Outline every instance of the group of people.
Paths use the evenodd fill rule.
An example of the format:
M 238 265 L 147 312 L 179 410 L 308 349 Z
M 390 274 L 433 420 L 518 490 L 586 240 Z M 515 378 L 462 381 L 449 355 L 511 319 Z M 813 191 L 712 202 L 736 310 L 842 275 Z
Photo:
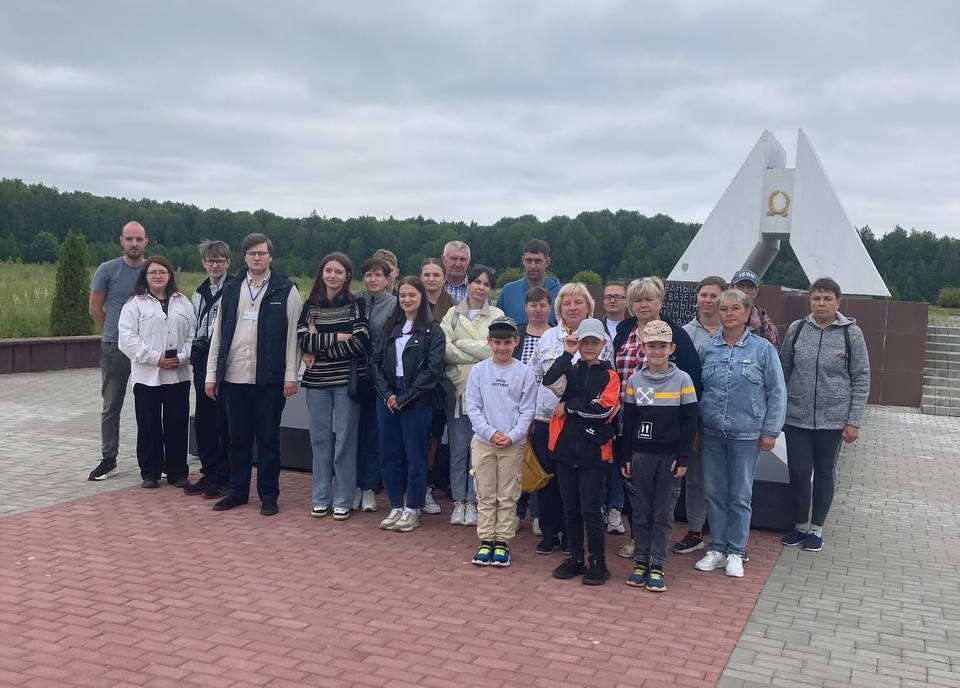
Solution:
M 173 267 L 162 257 L 143 258 L 148 239 L 140 223 L 129 222 L 121 232 L 122 257 L 101 264 L 91 282 L 90 313 L 103 328 L 101 363 L 103 385 L 102 460 L 88 478 L 99 481 L 117 473 L 119 418 L 128 379 L 132 379 L 137 423 L 137 454 L 143 488 L 158 488 L 162 478 L 190 494 L 216 500 L 213 510 L 228 511 L 248 503 L 255 442 L 261 515 L 279 513 L 280 419 L 286 399 L 304 387 L 312 453 L 312 517 L 344 521 L 357 511 L 378 511 L 376 492 L 383 486 L 390 508 L 379 528 L 407 533 L 421 526 L 421 515 L 442 512 L 435 490 L 448 484 L 452 502 L 450 524 L 476 527 L 479 544 L 472 560 L 478 566 L 510 566 L 510 544 L 527 507 L 536 516 L 537 554 L 567 553 L 552 575 L 598 586 L 608 580 L 605 534 L 631 531 L 631 538 L 616 554 L 635 560 L 627 584 L 662 593 L 674 510 L 684 479 L 689 532 L 671 547 L 676 555 L 707 549 L 694 566 L 741 578 L 747 555 L 753 481 L 760 451 L 770 451 L 782 429 L 786 437 L 795 526 L 782 543 L 818 552 L 833 493 L 835 462 L 842 441 L 856 441 L 869 390 L 869 364 L 863 336 L 853 320 L 839 312 L 840 288 L 830 277 L 815 281 L 810 288 L 811 315 L 790 325 L 781 346 L 778 328 L 758 305 L 759 278 L 749 270 L 738 271 L 729 284 L 720 276 L 705 277 L 697 287 L 697 316 L 681 327 L 663 311 L 664 284 L 657 276 L 603 286 L 603 316 L 597 320 L 592 292 L 582 283 L 561 284 L 547 274 L 551 256 L 547 243 L 534 238 L 521 248 L 524 276 L 503 286 L 495 305 L 489 299 L 497 277 L 491 268 L 471 262 L 469 245 L 451 240 L 440 257 L 423 260 L 419 274 L 401 277 L 395 254 L 381 248 L 355 271 L 350 257 L 336 251 L 324 257 L 305 301 L 291 281 L 272 268 L 273 244 L 264 234 L 249 234 L 240 245 L 247 271 L 230 275 L 230 248 L 222 241 L 203 241 L 199 254 L 207 277 L 190 300 L 178 291 Z M 528 443 L 551 480 L 534 495 L 521 495 L 521 472 Z M 196 389 L 195 434 L 202 476 L 191 484 L 186 461 L 190 379 Z M 448 447 L 449 469 L 440 461 L 440 445 Z

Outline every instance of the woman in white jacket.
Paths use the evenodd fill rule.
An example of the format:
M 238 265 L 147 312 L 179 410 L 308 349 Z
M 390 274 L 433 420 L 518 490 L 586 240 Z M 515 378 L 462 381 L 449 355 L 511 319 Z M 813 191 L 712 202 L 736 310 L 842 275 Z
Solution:
M 133 293 L 121 310 L 119 322 L 119 349 L 130 358 L 137 425 L 137 456 L 144 488 L 159 488 L 161 474 L 165 472 L 169 483 L 178 487 L 188 487 L 187 443 L 190 379 L 189 361 L 191 344 L 195 328 L 195 314 L 190 300 L 178 291 L 171 265 L 164 257 L 153 257 L 147 260 L 135 284 Z
M 488 327 L 491 321 L 505 313 L 489 303 L 489 293 L 495 281 L 495 271 L 485 266 L 476 266 L 468 275 L 467 297 L 447 312 L 441 323 L 446 339 L 445 361 L 447 377 L 456 389 L 456 398 L 447 400 L 447 422 L 450 453 L 450 473 L 451 489 L 454 505 L 450 523 L 456 525 L 477 525 L 477 516 L 475 488 L 470 472 L 469 448 L 473 431 L 465 406 L 465 395 L 469 374 L 476 363 L 491 357 L 491 351 L 487 343 Z

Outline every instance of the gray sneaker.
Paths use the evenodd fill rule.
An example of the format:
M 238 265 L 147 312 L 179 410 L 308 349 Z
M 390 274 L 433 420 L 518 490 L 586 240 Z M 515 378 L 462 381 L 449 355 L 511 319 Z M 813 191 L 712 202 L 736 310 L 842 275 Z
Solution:
M 381 521 L 378 528 L 385 530 L 395 530 L 398 522 L 403 514 L 403 508 L 392 508 L 386 518 Z
M 409 532 L 421 526 L 418 511 L 408 510 L 403 510 L 402 514 L 393 529 L 399 532 Z

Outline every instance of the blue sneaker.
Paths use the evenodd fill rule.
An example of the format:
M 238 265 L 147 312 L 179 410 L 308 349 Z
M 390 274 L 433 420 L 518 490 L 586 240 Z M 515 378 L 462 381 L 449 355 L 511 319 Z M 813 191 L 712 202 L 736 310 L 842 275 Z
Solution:
M 489 566 L 492 562 L 494 550 L 492 543 L 484 541 L 482 542 L 472 560 L 472 563 L 479 566 Z
M 797 529 L 793 529 L 788 532 L 782 537 L 781 542 L 784 546 L 793 547 L 804 543 L 808 535 L 806 532 Z
M 652 570 L 647 574 L 646 589 L 655 592 L 662 592 L 666 591 L 666 586 L 662 570 Z
M 626 581 L 626 584 L 636 587 L 646 587 L 648 575 L 649 574 L 647 565 L 642 563 L 637 563 L 634 567 L 633 571 Z
M 494 546 L 491 563 L 492 566 L 505 567 L 510 566 L 510 552 L 507 544 L 497 542 Z
M 810 533 L 806 534 L 803 544 L 803 548 L 805 551 L 816 552 L 821 550 L 823 542 L 822 535 L 819 535 L 811 531 Z

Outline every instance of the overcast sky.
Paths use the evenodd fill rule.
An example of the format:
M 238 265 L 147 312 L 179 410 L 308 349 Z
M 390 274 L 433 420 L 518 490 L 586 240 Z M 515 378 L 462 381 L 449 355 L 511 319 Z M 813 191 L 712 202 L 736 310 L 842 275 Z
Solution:
M 94 194 L 182 201 L 205 207 L 272 211 L 287 216 L 417 216 L 491 223 L 502 217 L 532 213 L 542 219 L 604 208 L 667 214 L 681 221 L 703 222 L 765 128 L 788 150 L 787 167 L 795 164 L 797 128 L 807 132 L 852 222 L 883 234 L 899 225 L 960 237 L 960 2 L 762 2 L 696 1 L 390 2 L 92 1 L 4 2 L 0 29 L 0 175 Z

